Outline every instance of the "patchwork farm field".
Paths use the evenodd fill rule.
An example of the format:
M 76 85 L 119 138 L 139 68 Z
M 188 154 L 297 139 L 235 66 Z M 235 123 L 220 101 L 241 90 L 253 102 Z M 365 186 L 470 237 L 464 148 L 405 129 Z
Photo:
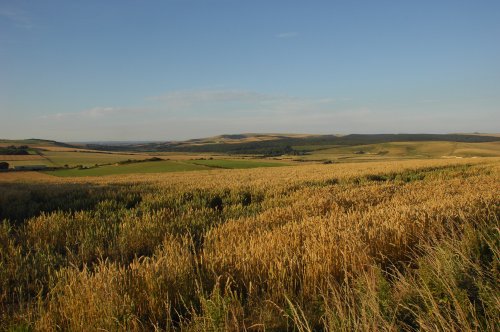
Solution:
M 61 168 L 52 174 L 59 176 L 92 176 L 116 174 L 164 172 L 218 168 L 245 168 L 281 166 L 298 162 L 316 163 L 321 162 L 349 163 L 356 162 L 391 161 L 412 159 L 459 158 L 500 157 L 500 142 L 496 136 L 484 136 L 483 141 L 476 141 L 478 136 L 471 135 L 455 138 L 457 141 L 444 141 L 451 136 L 439 137 L 434 141 L 424 141 L 422 135 L 406 135 L 415 141 L 391 141 L 371 144 L 368 138 L 352 138 L 339 141 L 339 144 L 328 144 L 341 137 L 332 138 L 310 135 L 290 135 L 284 136 L 268 134 L 247 134 L 245 135 L 226 135 L 204 139 L 197 139 L 179 143 L 180 148 L 176 150 L 152 144 L 149 150 L 141 152 L 135 150 L 125 151 L 113 151 L 114 146 L 91 145 L 98 150 L 87 149 L 87 145 L 72 146 L 64 143 L 42 140 L 0 141 L 1 146 L 26 146 L 30 155 L 0 155 L 0 162 L 7 162 L 11 168 L 18 166 L 43 165 L 53 168 Z M 153 158 L 165 159 L 163 166 L 148 164 L 134 166 L 129 162 L 141 162 Z M 378 139 L 398 139 L 398 137 L 383 137 Z M 142 147 L 132 145 L 127 148 L 139 149 Z M 112 150 L 102 150 L 103 146 Z M 255 153 L 260 150 L 263 154 Z
M 105 176 L 116 174 L 152 173 L 175 172 L 202 170 L 208 170 L 216 168 L 238 169 L 285 166 L 290 164 L 283 162 L 277 162 L 253 157 L 247 158 L 236 158 L 226 155 L 187 153 L 125 153 L 79 149 L 49 145 L 36 145 L 37 141 L 25 140 L 31 154 L 25 155 L 0 155 L 0 161 L 8 163 L 11 169 L 17 166 L 44 165 L 50 168 L 56 168 L 45 173 L 56 176 L 71 177 Z M 154 159 L 155 161 L 148 161 Z
M 208 170 L 157 174 L 112 174 L 108 176 L 60 177 L 34 172 L 0 172 L 0 330 L 79 331 L 99 330 L 274 331 L 377 331 L 495 331 L 500 323 L 499 254 L 500 158 L 462 158 L 320 165 L 315 164 L 247 169 L 216 169 L 215 165 L 244 167 L 229 161 L 197 160 L 186 164 Z M 171 164 L 177 161 L 158 161 L 122 165 L 126 167 Z

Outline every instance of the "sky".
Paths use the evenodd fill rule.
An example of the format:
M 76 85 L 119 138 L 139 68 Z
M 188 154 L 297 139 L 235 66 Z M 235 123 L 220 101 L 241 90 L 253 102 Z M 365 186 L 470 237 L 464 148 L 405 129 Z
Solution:
M 470 0 L 316 1 L 240 0 L 0 0 L 0 139 L 43 138 L 63 141 L 144 140 L 174 140 L 250 132 L 269 133 L 314 133 L 318 134 L 500 132 L 500 0 Z

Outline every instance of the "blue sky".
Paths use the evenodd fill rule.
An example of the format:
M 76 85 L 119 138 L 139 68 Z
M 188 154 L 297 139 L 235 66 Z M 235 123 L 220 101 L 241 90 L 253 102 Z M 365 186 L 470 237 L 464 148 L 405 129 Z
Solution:
M 21 138 L 36 137 L 67 141 L 90 140 L 164 140 L 202 137 L 226 133 L 257 132 L 331 133 L 397 133 L 500 132 L 500 1 L 438 1 L 294 1 L 226 0 L 44 1 L 0 0 L 0 138 Z

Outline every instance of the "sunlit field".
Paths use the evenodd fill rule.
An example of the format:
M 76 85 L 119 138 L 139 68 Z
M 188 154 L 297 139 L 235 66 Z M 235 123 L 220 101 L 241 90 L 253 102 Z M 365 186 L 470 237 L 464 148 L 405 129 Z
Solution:
M 59 177 L 44 173 L 28 172 L 0 172 L 0 329 L 54 331 L 178 330 L 195 331 L 316 331 L 496 331 L 500 323 L 499 258 L 500 158 L 464 158 L 278 167 L 247 169 L 213 169 L 186 172 L 78 177 Z

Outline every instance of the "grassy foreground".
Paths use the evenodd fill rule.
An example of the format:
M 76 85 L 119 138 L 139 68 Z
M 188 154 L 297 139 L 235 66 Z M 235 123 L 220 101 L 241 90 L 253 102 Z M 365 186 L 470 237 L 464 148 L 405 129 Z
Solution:
M 303 166 L 185 173 L 122 175 L 99 178 L 33 178 L 28 181 L 17 178 L 0 178 L 0 329 L 84 331 L 95 330 L 280 331 L 284 330 L 367 331 L 496 331 L 500 323 L 500 304 L 499 159 L 462 159 Z

